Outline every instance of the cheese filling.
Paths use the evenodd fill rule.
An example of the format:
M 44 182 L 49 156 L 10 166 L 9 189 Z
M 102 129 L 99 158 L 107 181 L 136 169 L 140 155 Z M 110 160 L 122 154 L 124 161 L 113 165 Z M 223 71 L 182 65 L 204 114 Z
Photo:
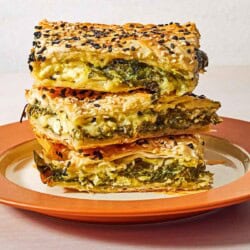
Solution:
M 138 135 L 145 135 L 148 133 L 153 133 L 159 131 L 164 131 L 170 128 L 177 130 L 187 129 L 194 125 L 201 126 L 205 126 L 211 123 L 215 124 L 220 121 L 218 117 L 213 109 L 201 109 L 183 110 L 177 107 L 175 109 L 163 110 L 156 112 L 150 109 L 141 112 L 123 113 L 116 117 L 99 115 L 91 118 L 77 117 L 73 120 L 64 112 L 53 112 L 50 108 L 41 108 L 38 103 L 35 105 L 29 105 L 27 110 L 31 123 L 44 133 L 51 132 L 56 135 L 61 137 L 63 139 L 77 141 L 83 141 L 87 138 L 93 140 L 102 140 L 120 137 L 132 138 Z
M 38 78 L 38 82 L 42 81 L 44 86 L 51 86 L 72 87 L 82 89 L 90 89 L 98 91 L 113 92 L 118 92 L 141 88 L 162 94 L 169 94 L 174 93 L 178 95 L 181 95 L 192 91 L 196 85 L 198 79 L 191 78 L 188 76 L 184 76 L 177 72 L 166 72 L 156 67 L 134 60 L 115 59 L 108 64 L 102 67 L 93 65 L 80 60 L 74 61 L 71 60 L 63 62 L 53 62 L 46 61 L 34 68 L 34 75 Z
M 53 185 L 61 184 L 66 187 L 75 188 L 81 191 L 91 191 L 100 190 L 105 191 L 105 189 L 110 188 L 114 189 L 119 188 L 161 187 L 166 189 L 168 187 L 169 190 L 193 190 L 209 188 L 212 182 L 212 174 L 206 171 L 204 163 L 201 161 L 195 162 L 189 161 L 179 162 L 178 159 L 172 158 L 151 158 L 132 156 L 113 161 L 101 161 L 94 164 L 87 165 L 80 161 L 76 161 L 73 159 L 65 161 L 50 160 L 35 153 L 35 161 L 38 168 L 42 175 L 46 176 L 44 182 Z

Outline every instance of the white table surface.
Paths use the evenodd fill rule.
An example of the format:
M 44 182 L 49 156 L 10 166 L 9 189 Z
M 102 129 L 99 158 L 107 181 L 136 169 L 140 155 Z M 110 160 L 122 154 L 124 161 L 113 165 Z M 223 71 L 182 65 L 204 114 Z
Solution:
M 63 220 L 49 217 L 31 212 L 24 211 L 3 205 L 0 205 L 0 249 L 103 249 L 138 249 L 250 249 L 250 202 L 246 202 L 241 204 L 218 210 L 193 218 L 171 222 L 167 222 L 143 225 L 106 225 L 90 224 Z M 213 99 L 221 101 L 222 105 L 219 114 L 223 116 L 232 117 L 244 120 L 250 121 L 250 66 L 229 66 L 221 67 L 210 67 L 207 73 L 200 78 L 200 82 L 195 92 L 198 94 L 203 94 Z M 18 121 L 24 105 L 25 105 L 24 93 L 24 89 L 30 88 L 32 80 L 28 73 L 19 74 L 4 74 L 0 75 L 0 125 L 13 122 Z M 246 135 L 248 141 L 250 136 Z

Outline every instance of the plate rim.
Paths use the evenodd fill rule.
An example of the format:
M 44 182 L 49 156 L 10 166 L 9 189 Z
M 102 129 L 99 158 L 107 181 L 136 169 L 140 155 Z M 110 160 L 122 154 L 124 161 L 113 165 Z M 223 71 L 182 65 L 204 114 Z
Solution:
M 0 177 L 0 183 L 1 187 L 6 187 L 0 189 L 0 202 L 5 204 L 24 209 L 61 217 L 74 216 L 83 217 L 87 220 L 102 218 L 113 219 L 123 219 L 127 218 L 127 220 L 137 217 L 150 217 L 178 215 L 210 210 L 216 208 L 224 207 L 246 201 L 250 199 L 250 170 L 245 175 L 234 181 L 226 185 L 199 193 L 178 197 L 142 200 L 100 200 L 78 199 L 47 194 L 21 187 L 7 179 L 1 172 Z M 250 122 L 224 117 L 222 123 L 213 128 L 208 134 L 214 136 L 225 139 L 248 152 L 250 151 L 250 144 L 242 135 L 250 133 Z M 0 158 L 8 151 L 24 143 L 35 139 L 31 128 L 27 120 L 21 124 L 17 122 L 1 126 L 0 131 L 1 142 L 0 143 Z M 233 129 L 237 128 L 235 133 Z

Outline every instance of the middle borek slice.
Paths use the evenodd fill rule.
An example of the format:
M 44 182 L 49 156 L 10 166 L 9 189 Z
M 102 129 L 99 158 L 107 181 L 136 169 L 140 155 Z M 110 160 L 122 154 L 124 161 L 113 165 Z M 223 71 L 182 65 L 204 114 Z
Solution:
M 154 94 L 143 92 L 136 92 L 120 94 L 112 94 L 89 91 L 76 91 L 71 89 L 61 88 L 52 89 L 42 88 L 34 88 L 26 92 L 26 96 L 29 104 L 27 110 L 30 122 L 36 134 L 47 137 L 55 142 L 63 144 L 74 150 L 86 148 L 91 148 L 113 144 L 129 143 L 141 138 L 148 138 L 179 134 L 189 134 L 207 130 L 210 124 L 217 124 L 220 120 L 216 113 L 217 109 L 220 107 L 220 103 L 205 98 L 192 95 L 188 95 L 179 97 L 173 96 L 162 96 L 158 99 L 154 99 Z

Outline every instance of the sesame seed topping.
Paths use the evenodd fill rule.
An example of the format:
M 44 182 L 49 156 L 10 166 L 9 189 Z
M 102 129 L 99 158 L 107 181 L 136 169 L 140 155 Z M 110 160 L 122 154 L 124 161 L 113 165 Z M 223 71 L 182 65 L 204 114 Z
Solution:
M 41 32 L 39 31 L 35 32 L 34 31 L 34 36 L 37 40 L 38 39 L 41 37 Z
M 187 52 L 187 56 L 189 57 L 189 61 L 194 60 L 195 49 L 199 49 L 199 34 L 194 24 L 189 23 L 181 26 L 179 23 L 160 24 L 156 25 L 148 24 L 145 25 L 132 23 L 123 25 L 109 25 L 101 24 L 79 23 L 57 22 L 49 22 L 45 20 L 40 22 L 35 28 L 32 54 L 29 58 L 29 64 L 37 61 L 44 62 L 48 57 L 48 60 L 59 51 L 64 48 L 70 49 L 72 47 L 78 51 L 86 51 L 86 53 L 91 53 L 97 49 L 99 54 L 104 53 L 112 53 L 115 57 L 123 53 L 130 56 L 141 58 L 145 53 L 143 49 L 140 49 L 144 46 L 142 41 L 146 41 L 146 47 L 150 47 L 149 49 L 155 50 L 163 59 L 169 57 L 169 54 L 174 57 L 176 61 L 180 60 L 180 54 L 177 48 L 185 46 L 190 46 L 190 48 L 184 48 Z M 174 58 L 167 58 L 170 62 Z M 32 70 L 35 66 L 32 63 Z M 195 63 L 191 66 L 195 68 Z

